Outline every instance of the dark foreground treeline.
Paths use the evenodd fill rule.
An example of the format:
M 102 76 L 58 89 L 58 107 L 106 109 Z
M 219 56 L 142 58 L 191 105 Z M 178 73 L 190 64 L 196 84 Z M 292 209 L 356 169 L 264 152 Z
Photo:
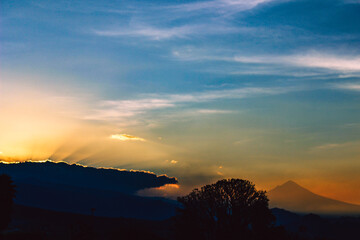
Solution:
M 359 239 L 360 218 L 324 218 L 311 214 L 302 216 L 280 209 L 269 210 L 268 205 L 268 200 L 264 191 L 257 191 L 252 183 L 246 180 L 236 179 L 221 180 L 214 184 L 205 186 L 200 189 L 195 189 L 188 195 L 178 199 L 182 207 L 178 209 L 177 215 L 167 220 L 160 221 L 150 220 L 142 220 L 126 218 L 111 218 L 53 211 L 13 204 L 15 188 L 9 176 L 1 175 L 0 180 L 0 239 L 24 239 L 28 240 L 37 239 L 41 240 L 54 239 L 90 239 L 163 239 L 176 240 L 180 239 L 199 240 L 241 239 L 246 240 L 259 240 L 272 239 L 280 240 L 335 239 Z
M 7 233 L 5 239 L 35 239 L 43 240 L 72 239 L 110 239 L 165 239 L 167 233 L 165 232 L 168 228 L 168 222 L 142 220 L 123 218 L 110 218 L 69 213 L 59 212 L 18 205 L 14 205 L 13 220 Z
M 174 238 L 173 234 L 174 228 L 174 219 L 162 221 L 156 221 L 129 219 L 123 218 L 109 218 L 51 211 L 18 205 L 14 205 L 13 220 L 3 239 L 52 240 L 50 239 L 59 240 L 85 239 L 94 240 L 115 240 L 127 239 L 162 240 Z M 353 217 L 331 218 L 325 218 L 315 215 L 308 215 L 302 216 L 280 209 L 273 209 L 274 214 L 287 231 L 289 239 L 307 240 L 308 239 L 350 239 L 358 239 L 360 226 L 360 218 Z

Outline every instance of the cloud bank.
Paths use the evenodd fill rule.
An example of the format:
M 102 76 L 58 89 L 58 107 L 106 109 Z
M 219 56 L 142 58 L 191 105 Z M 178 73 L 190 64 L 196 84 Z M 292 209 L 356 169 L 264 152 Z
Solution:
M 167 184 L 176 184 L 178 179 L 169 177 L 165 175 L 158 176 L 151 172 L 139 171 L 129 171 L 112 168 L 101 168 L 87 167 L 77 164 L 70 164 L 63 162 L 56 163 L 51 161 L 46 161 L 44 162 L 38 162 L 6 163 L 0 163 L 1 173 L 8 174 L 16 181 L 18 180 L 39 183 L 37 182 L 60 184 L 86 188 L 95 189 L 110 190 L 124 193 L 133 194 L 142 189 L 149 188 L 154 188 L 163 186 Z

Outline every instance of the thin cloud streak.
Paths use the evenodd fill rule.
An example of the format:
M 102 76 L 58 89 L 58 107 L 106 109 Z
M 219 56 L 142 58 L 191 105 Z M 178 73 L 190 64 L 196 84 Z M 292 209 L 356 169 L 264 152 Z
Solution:
M 203 24 L 191 25 L 190 24 L 186 25 L 170 27 L 159 27 L 151 26 L 143 24 L 138 24 L 134 26 L 122 27 L 113 28 L 105 30 L 94 30 L 91 32 L 98 36 L 111 37 L 143 37 L 147 38 L 151 40 L 158 40 L 181 39 L 188 38 L 201 35 L 219 35 L 223 34 L 234 33 L 242 31 L 249 31 L 245 28 L 237 28 L 229 26 L 218 24 L 212 23 L 207 24 Z
M 262 3 L 273 1 L 274 0 L 215 0 L 213 1 L 205 1 L 189 3 L 184 4 L 180 4 L 172 6 L 168 6 L 167 8 L 176 10 L 180 12 L 187 12 L 204 11 L 208 11 L 220 13 L 227 13 L 231 12 L 232 13 L 239 12 L 252 9 L 253 8 Z
M 342 147 L 347 145 L 345 144 L 332 143 L 330 144 L 326 144 L 314 147 L 313 150 L 326 150 Z
M 93 111 L 90 115 L 86 115 L 84 118 L 88 120 L 105 120 L 105 119 L 109 120 L 114 119 L 114 120 L 122 118 L 131 117 L 143 113 L 148 110 L 158 109 L 161 108 L 174 107 L 175 105 L 167 99 L 153 98 L 145 98 L 138 100 L 130 100 L 108 101 L 104 101 L 100 102 L 98 109 L 93 110 Z
M 188 94 L 156 94 L 144 95 L 142 99 L 136 100 L 132 100 L 102 101 L 99 105 L 97 109 L 93 110 L 93 112 L 85 117 L 85 119 L 92 120 L 115 120 L 134 116 L 145 113 L 149 111 L 159 109 L 172 108 L 186 104 L 210 102 L 225 99 L 240 99 L 261 96 L 282 94 L 288 92 L 302 90 L 296 87 L 273 87 L 263 88 L 248 87 L 244 88 L 208 91 Z M 231 111 L 214 109 L 200 109 L 195 112 L 203 114 L 208 114 L 231 113 Z
M 254 30 L 251 28 L 233 25 L 228 16 L 236 13 L 252 9 L 260 4 L 275 0 L 217 0 L 213 1 L 205 1 L 180 4 L 176 4 L 164 6 L 151 5 L 143 6 L 136 11 L 131 16 L 131 20 L 129 25 L 117 26 L 112 25 L 90 30 L 92 34 L 105 37 L 143 37 L 150 40 L 186 39 L 199 36 L 212 35 L 218 35 L 240 33 L 247 33 Z M 180 19 L 187 22 L 192 18 L 194 23 L 174 24 L 174 21 Z M 203 19 L 204 12 L 207 16 Z M 108 10 L 113 12 L 115 10 Z
M 200 109 L 196 111 L 198 112 L 196 113 L 207 114 L 223 114 L 234 113 L 234 111 L 227 110 L 211 109 Z
M 140 137 L 133 136 L 128 134 L 113 134 L 115 135 L 111 135 L 110 138 L 113 139 L 123 141 L 142 141 L 142 142 L 146 141 L 146 140 Z
M 360 93 L 360 83 L 343 83 L 341 84 L 337 84 L 333 85 L 335 89 L 340 89 L 354 91 L 359 91 Z
M 279 65 L 296 67 L 315 68 L 325 69 L 343 72 L 360 72 L 360 56 L 354 56 L 338 55 L 326 53 L 311 51 L 304 54 L 280 55 L 239 55 L 231 56 L 228 49 L 220 50 L 210 50 L 202 49 L 186 48 L 182 50 L 172 50 L 172 56 L 179 60 L 186 61 L 218 61 L 233 62 L 249 64 Z
M 356 150 L 354 151 L 359 152 L 360 141 L 354 140 L 356 141 L 351 141 L 340 143 L 326 143 L 321 145 L 315 146 L 309 149 L 309 153 L 325 153 L 329 151 L 333 151 L 339 153 L 342 151 L 343 151 L 351 149 Z
M 150 26 L 139 26 L 134 28 L 129 27 L 127 28 L 119 28 L 107 30 L 94 30 L 93 32 L 97 35 L 101 36 L 112 37 L 129 36 L 134 37 L 141 36 L 149 38 L 153 40 L 163 40 L 173 38 L 184 38 L 192 34 L 197 28 L 196 26 L 184 26 L 168 28 L 158 28 Z
M 262 64 L 260 63 L 269 64 L 277 64 L 290 65 L 299 67 L 320 68 L 335 70 L 340 71 L 360 71 L 360 56 L 353 57 L 345 56 L 339 56 L 326 54 L 316 53 L 308 53 L 310 54 L 305 54 L 282 56 L 264 56 L 246 57 L 238 56 L 234 57 L 234 61 L 239 62 L 245 63 L 249 63 Z

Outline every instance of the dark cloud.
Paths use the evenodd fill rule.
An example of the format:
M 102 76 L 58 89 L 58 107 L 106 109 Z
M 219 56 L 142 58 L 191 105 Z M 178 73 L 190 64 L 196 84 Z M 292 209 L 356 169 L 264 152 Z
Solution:
M 76 164 L 70 164 L 63 162 L 56 163 L 51 161 L 47 161 L 45 162 L 27 162 L 11 164 L 0 163 L 0 173 L 5 173 L 11 176 L 16 181 L 25 181 L 29 183 L 38 182 L 61 184 L 92 189 L 110 190 L 129 194 L 133 194 L 142 189 L 149 188 L 160 187 L 166 184 L 176 184 L 178 179 L 169 177 L 165 175 L 158 176 L 153 173 L 140 171 L 129 171 L 114 169 L 87 167 Z

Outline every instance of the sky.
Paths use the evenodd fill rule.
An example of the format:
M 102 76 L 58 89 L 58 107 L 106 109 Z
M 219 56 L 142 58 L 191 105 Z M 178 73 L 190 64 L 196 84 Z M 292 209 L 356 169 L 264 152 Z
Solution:
M 290 179 L 319 194 L 360 205 L 360 53 L 360 0 L 253 0 L 155 1 L 100 1 L 0 0 L 0 158 L 5 162 L 48 159 L 92 166 L 144 170 L 176 177 L 180 185 L 169 189 L 158 189 L 156 194 L 180 195 L 198 186 L 231 177 L 249 179 L 259 188 L 268 190 Z

